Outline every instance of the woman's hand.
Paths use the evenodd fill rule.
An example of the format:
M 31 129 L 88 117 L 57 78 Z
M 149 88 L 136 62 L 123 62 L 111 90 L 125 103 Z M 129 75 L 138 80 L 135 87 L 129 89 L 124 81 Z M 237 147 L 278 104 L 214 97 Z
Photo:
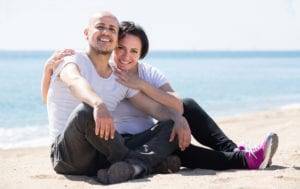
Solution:
M 121 70 L 117 68 L 115 68 L 115 75 L 118 77 L 117 81 L 122 84 L 126 86 L 127 87 L 134 89 L 141 90 L 144 81 L 138 77 L 138 74 L 136 74 L 126 71 Z
M 51 75 L 52 75 L 55 69 L 56 69 L 66 56 L 74 55 L 75 53 L 76 52 L 72 49 L 62 49 L 64 50 L 59 50 L 55 51 L 52 55 L 46 62 L 44 68 L 45 72 Z

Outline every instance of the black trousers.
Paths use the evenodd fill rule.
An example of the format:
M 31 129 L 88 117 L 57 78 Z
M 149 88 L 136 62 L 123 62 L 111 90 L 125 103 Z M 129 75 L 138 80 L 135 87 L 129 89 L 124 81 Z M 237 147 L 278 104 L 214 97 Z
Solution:
M 233 141 L 229 139 L 213 120 L 193 99 L 187 98 L 183 99 L 184 111 L 184 116 L 187 120 L 189 124 L 193 137 L 201 144 L 210 148 L 210 149 L 205 148 L 193 145 L 191 145 L 184 151 L 177 150 L 176 153 L 180 158 L 182 162 L 182 166 L 189 168 L 198 168 L 219 170 L 230 169 L 247 169 L 247 164 L 244 155 L 244 153 L 239 151 L 235 152 L 233 151 L 237 146 Z
M 80 104 L 71 114 L 68 120 L 66 128 L 62 134 L 57 137 L 51 148 L 51 158 L 53 167 L 56 173 L 78 175 L 95 175 L 97 171 L 102 168 L 107 168 L 109 165 L 118 161 L 125 161 L 143 166 L 145 175 L 151 173 L 153 168 L 163 161 L 167 156 L 175 152 L 178 148 L 178 141 L 169 142 L 170 135 L 173 128 L 174 122 L 170 120 L 156 124 L 150 129 L 142 133 L 135 135 L 128 135 L 122 136 L 116 132 L 114 139 L 105 140 L 95 135 L 95 123 L 93 117 L 93 109 L 89 106 L 85 104 Z

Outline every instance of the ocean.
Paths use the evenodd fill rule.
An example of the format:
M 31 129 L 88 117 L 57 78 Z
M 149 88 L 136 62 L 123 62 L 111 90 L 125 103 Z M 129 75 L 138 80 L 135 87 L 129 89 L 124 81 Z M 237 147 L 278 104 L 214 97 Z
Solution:
M 147 58 L 141 62 L 145 62 L 153 65 L 160 69 L 167 77 L 173 87 L 181 97 L 188 97 L 193 98 L 214 118 L 219 117 L 236 115 L 242 113 L 275 109 L 290 106 L 300 106 L 300 51 L 266 51 L 262 52 L 252 51 L 161 51 L 157 51 L 149 54 Z M 51 51 L 0 51 L 0 148 L 4 149 L 11 148 L 22 147 L 45 146 L 49 144 L 48 133 L 47 110 L 40 97 L 40 82 L 44 63 L 51 54 Z

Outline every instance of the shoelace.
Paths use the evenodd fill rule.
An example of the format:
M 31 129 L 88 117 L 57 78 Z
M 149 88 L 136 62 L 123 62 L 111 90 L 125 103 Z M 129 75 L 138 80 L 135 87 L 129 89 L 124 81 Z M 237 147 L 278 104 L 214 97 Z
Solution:
M 258 159 L 256 155 L 253 153 L 256 151 L 261 147 L 261 144 L 257 145 L 253 145 L 253 143 L 248 142 L 244 142 L 242 143 L 245 149 L 244 151 L 247 153 L 248 153 L 254 157 L 256 159 Z M 252 147 L 249 147 L 250 146 Z

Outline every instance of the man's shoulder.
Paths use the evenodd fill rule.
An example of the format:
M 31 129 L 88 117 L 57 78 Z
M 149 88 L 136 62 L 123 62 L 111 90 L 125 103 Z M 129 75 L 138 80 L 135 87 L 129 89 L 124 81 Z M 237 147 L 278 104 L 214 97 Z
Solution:
M 80 62 L 79 63 L 83 61 L 87 61 L 89 60 L 85 52 L 81 51 L 75 51 L 74 55 L 66 56 L 64 60 L 67 61 L 76 63 Z

